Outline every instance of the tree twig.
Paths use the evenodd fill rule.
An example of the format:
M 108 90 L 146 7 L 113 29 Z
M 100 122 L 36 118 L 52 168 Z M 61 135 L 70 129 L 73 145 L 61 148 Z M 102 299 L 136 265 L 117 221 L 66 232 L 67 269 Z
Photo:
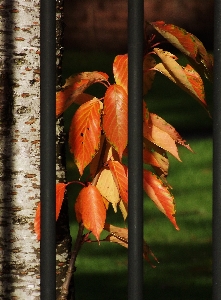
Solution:
M 84 228 L 83 223 L 80 223 L 79 226 L 77 237 L 75 243 L 74 248 L 72 252 L 70 261 L 65 280 L 62 286 L 61 292 L 59 298 L 56 300 L 67 300 L 68 295 L 69 291 L 69 287 L 73 272 L 75 271 L 75 264 L 78 253 L 82 245 L 84 240 L 83 236 L 83 232 Z

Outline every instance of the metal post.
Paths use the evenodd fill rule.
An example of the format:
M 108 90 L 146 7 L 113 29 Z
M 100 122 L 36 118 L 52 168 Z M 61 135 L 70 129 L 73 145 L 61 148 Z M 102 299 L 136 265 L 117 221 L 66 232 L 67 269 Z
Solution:
M 129 207 L 128 220 L 129 237 L 128 260 L 128 300 L 139 300 L 143 299 L 143 223 L 143 158 L 143 143 L 142 139 L 143 133 L 143 106 L 142 102 L 143 96 L 143 36 L 144 26 L 144 0 L 128 0 L 128 75 L 128 104 L 129 114 L 128 125 L 129 129 L 128 144 L 128 169 L 129 173 L 128 177 L 129 191 L 129 198 L 128 203 Z
M 213 141 L 213 300 L 217 300 L 221 299 L 221 0 L 216 0 L 214 3 L 214 46 L 214 99 L 213 122 L 213 130 L 214 134 Z
M 55 112 L 56 82 L 56 0 L 40 0 L 40 72 L 41 78 L 40 99 L 40 128 L 41 148 L 40 152 L 41 158 L 41 245 L 40 261 L 41 285 L 41 300 L 56 300 L 56 244 L 55 240 L 56 234 L 55 209 L 55 203 L 56 191 L 55 187 L 56 179 L 56 124 Z

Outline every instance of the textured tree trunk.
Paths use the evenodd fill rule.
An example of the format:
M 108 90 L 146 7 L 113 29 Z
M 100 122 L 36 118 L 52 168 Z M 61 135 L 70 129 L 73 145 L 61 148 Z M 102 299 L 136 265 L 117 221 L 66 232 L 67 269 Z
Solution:
M 40 244 L 36 239 L 33 229 L 33 224 L 37 203 L 40 199 L 40 103 L 40 65 L 39 52 L 40 42 L 39 38 L 40 32 L 39 16 L 40 6 L 40 0 L 5 0 L 0 2 L 0 98 L 0 279 L 0 299 L 40 299 L 39 248 Z M 67 203 L 65 203 L 58 221 L 59 227 L 57 238 L 57 285 L 58 293 L 66 272 L 71 240 L 69 233 L 67 213 Z M 62 159 L 63 152 L 63 130 L 61 124 L 62 120 L 59 120 L 57 126 L 58 139 L 57 150 L 58 157 L 57 168 L 57 179 L 62 182 L 65 177 L 65 171 Z M 57 3 L 57 38 L 58 70 L 60 66 L 61 53 L 62 15 L 62 0 Z M 56 86 L 59 88 L 59 79 Z

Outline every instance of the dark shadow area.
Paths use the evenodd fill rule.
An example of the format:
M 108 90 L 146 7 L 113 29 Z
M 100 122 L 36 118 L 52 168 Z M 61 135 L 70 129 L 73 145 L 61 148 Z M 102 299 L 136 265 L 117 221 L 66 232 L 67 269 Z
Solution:
M 212 299 L 211 264 L 207 257 L 208 253 L 211 253 L 211 243 L 202 243 L 197 245 L 193 243 L 189 244 L 171 244 L 167 243 L 161 244 L 153 243 L 151 248 L 160 261 L 156 268 L 151 268 L 145 261 L 144 270 L 144 299 L 148 299 L 185 300 L 189 299 L 200 300 L 207 300 Z M 76 290 L 76 300 L 96 299 L 119 300 L 127 299 L 127 256 L 126 251 L 118 249 L 114 246 L 105 249 L 105 253 L 97 245 L 93 247 L 86 245 L 79 257 L 79 265 L 75 274 Z M 91 261 L 93 269 L 87 271 L 85 263 L 83 269 L 81 265 L 84 260 Z M 197 261 L 195 256 L 197 254 Z

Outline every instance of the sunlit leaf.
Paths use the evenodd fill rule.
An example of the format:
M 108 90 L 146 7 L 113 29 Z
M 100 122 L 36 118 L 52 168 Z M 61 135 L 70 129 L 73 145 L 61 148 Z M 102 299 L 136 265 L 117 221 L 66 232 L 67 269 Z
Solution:
M 204 85 L 202 80 L 199 74 L 189 65 L 185 67 L 180 66 L 176 61 L 176 60 L 172 54 L 168 52 L 161 49 L 154 48 L 155 53 L 161 58 L 162 62 L 156 65 L 153 69 L 162 73 L 177 85 L 189 94 L 195 99 L 208 111 L 206 102 L 205 98 Z
M 99 148 L 100 137 L 101 133 L 100 121 L 100 117 L 102 105 L 102 102 L 95 98 L 87 102 L 79 107 L 74 116 L 71 123 L 69 134 L 69 140 L 70 150 L 74 155 L 75 161 L 81 175 L 82 175 L 85 167 L 89 164 Z
M 191 60 L 195 62 L 195 66 L 199 67 L 204 71 L 205 75 L 208 79 L 212 80 L 213 74 L 213 62 L 212 55 L 208 54 L 203 44 L 197 37 L 183 29 L 179 27 L 172 24 L 167 24 L 161 20 L 156 22 L 151 22 L 150 24 L 165 38 L 173 45 L 183 53 L 188 56 Z
M 111 203 L 113 207 L 115 212 L 117 212 L 117 205 L 119 202 L 120 201 L 119 192 L 116 184 L 111 171 L 108 169 L 104 168 L 101 172 L 98 180 L 96 186 L 99 191 L 100 191 L 101 195 L 105 198 Z
M 144 169 L 143 180 L 143 186 L 145 191 L 150 198 L 155 204 L 160 211 L 165 214 L 177 230 L 179 230 L 179 228 L 177 225 L 175 218 L 175 209 L 174 198 L 169 189 L 168 186 L 165 186 L 164 182 L 158 177 L 154 174 L 149 171 L 145 170 Z
M 63 201 L 66 188 L 68 184 L 64 183 L 57 183 L 56 186 L 56 222 L 58 218 L 60 213 L 61 208 Z M 41 207 L 40 202 L 39 202 L 37 207 L 35 219 L 34 224 L 34 229 L 37 236 L 37 239 L 40 240 L 40 225 L 41 211 Z
M 91 100 L 91 96 L 87 94 L 80 95 L 89 87 L 89 86 L 97 82 L 107 82 L 108 78 L 108 74 L 101 72 L 94 71 L 96 72 L 84 72 L 77 75 L 72 76 L 67 79 L 65 85 L 64 85 L 62 90 L 56 93 L 56 114 L 57 118 L 60 115 L 73 103 L 81 104 L 87 102 L 85 101 Z
M 122 214 L 124 220 L 126 220 L 126 219 L 128 215 L 128 204 L 127 204 L 121 199 L 119 203 L 119 207 Z
M 144 138 L 145 138 L 158 146 L 162 148 L 170 153 L 177 159 L 180 161 L 181 161 L 179 156 L 178 151 L 175 140 L 171 137 L 168 133 L 154 125 L 151 118 L 149 118 L 148 121 L 143 122 L 143 132 Z
M 104 165 L 111 159 L 115 160 L 119 160 L 119 155 L 113 147 L 107 142 L 104 133 L 101 137 L 100 146 L 99 150 L 93 159 L 90 164 L 90 173 L 92 177 L 93 178 Z M 102 154 L 102 158 L 101 156 Z
M 89 186 L 83 188 L 80 192 L 77 198 L 75 205 L 75 210 L 76 216 L 78 223 L 83 222 L 84 227 L 93 233 L 97 240 L 99 240 L 99 237 L 104 225 L 106 217 L 106 211 L 104 203 L 101 195 L 97 187 L 91 185 L 87 185 Z
M 113 65 L 113 72 L 116 84 L 117 84 L 123 87 L 127 94 L 128 92 L 128 55 L 126 54 L 124 55 L 120 55 L 116 56 Z
M 128 203 L 128 179 L 125 170 L 124 166 L 118 161 L 109 160 L 108 165 L 111 171 L 116 185 L 119 191 L 120 196 L 125 203 Z
M 166 151 L 163 149 L 154 144 L 148 140 L 146 139 L 144 139 L 143 159 L 144 163 L 149 164 L 153 167 L 157 175 L 160 177 L 166 178 L 167 174 L 168 176 L 169 162 Z
M 103 129 L 105 133 L 106 137 L 109 142 L 115 149 L 118 153 L 121 159 L 123 151 L 126 147 L 128 139 L 128 99 L 127 94 L 122 86 L 115 84 L 109 87 L 106 92 L 104 99 L 104 106 L 103 125 Z

